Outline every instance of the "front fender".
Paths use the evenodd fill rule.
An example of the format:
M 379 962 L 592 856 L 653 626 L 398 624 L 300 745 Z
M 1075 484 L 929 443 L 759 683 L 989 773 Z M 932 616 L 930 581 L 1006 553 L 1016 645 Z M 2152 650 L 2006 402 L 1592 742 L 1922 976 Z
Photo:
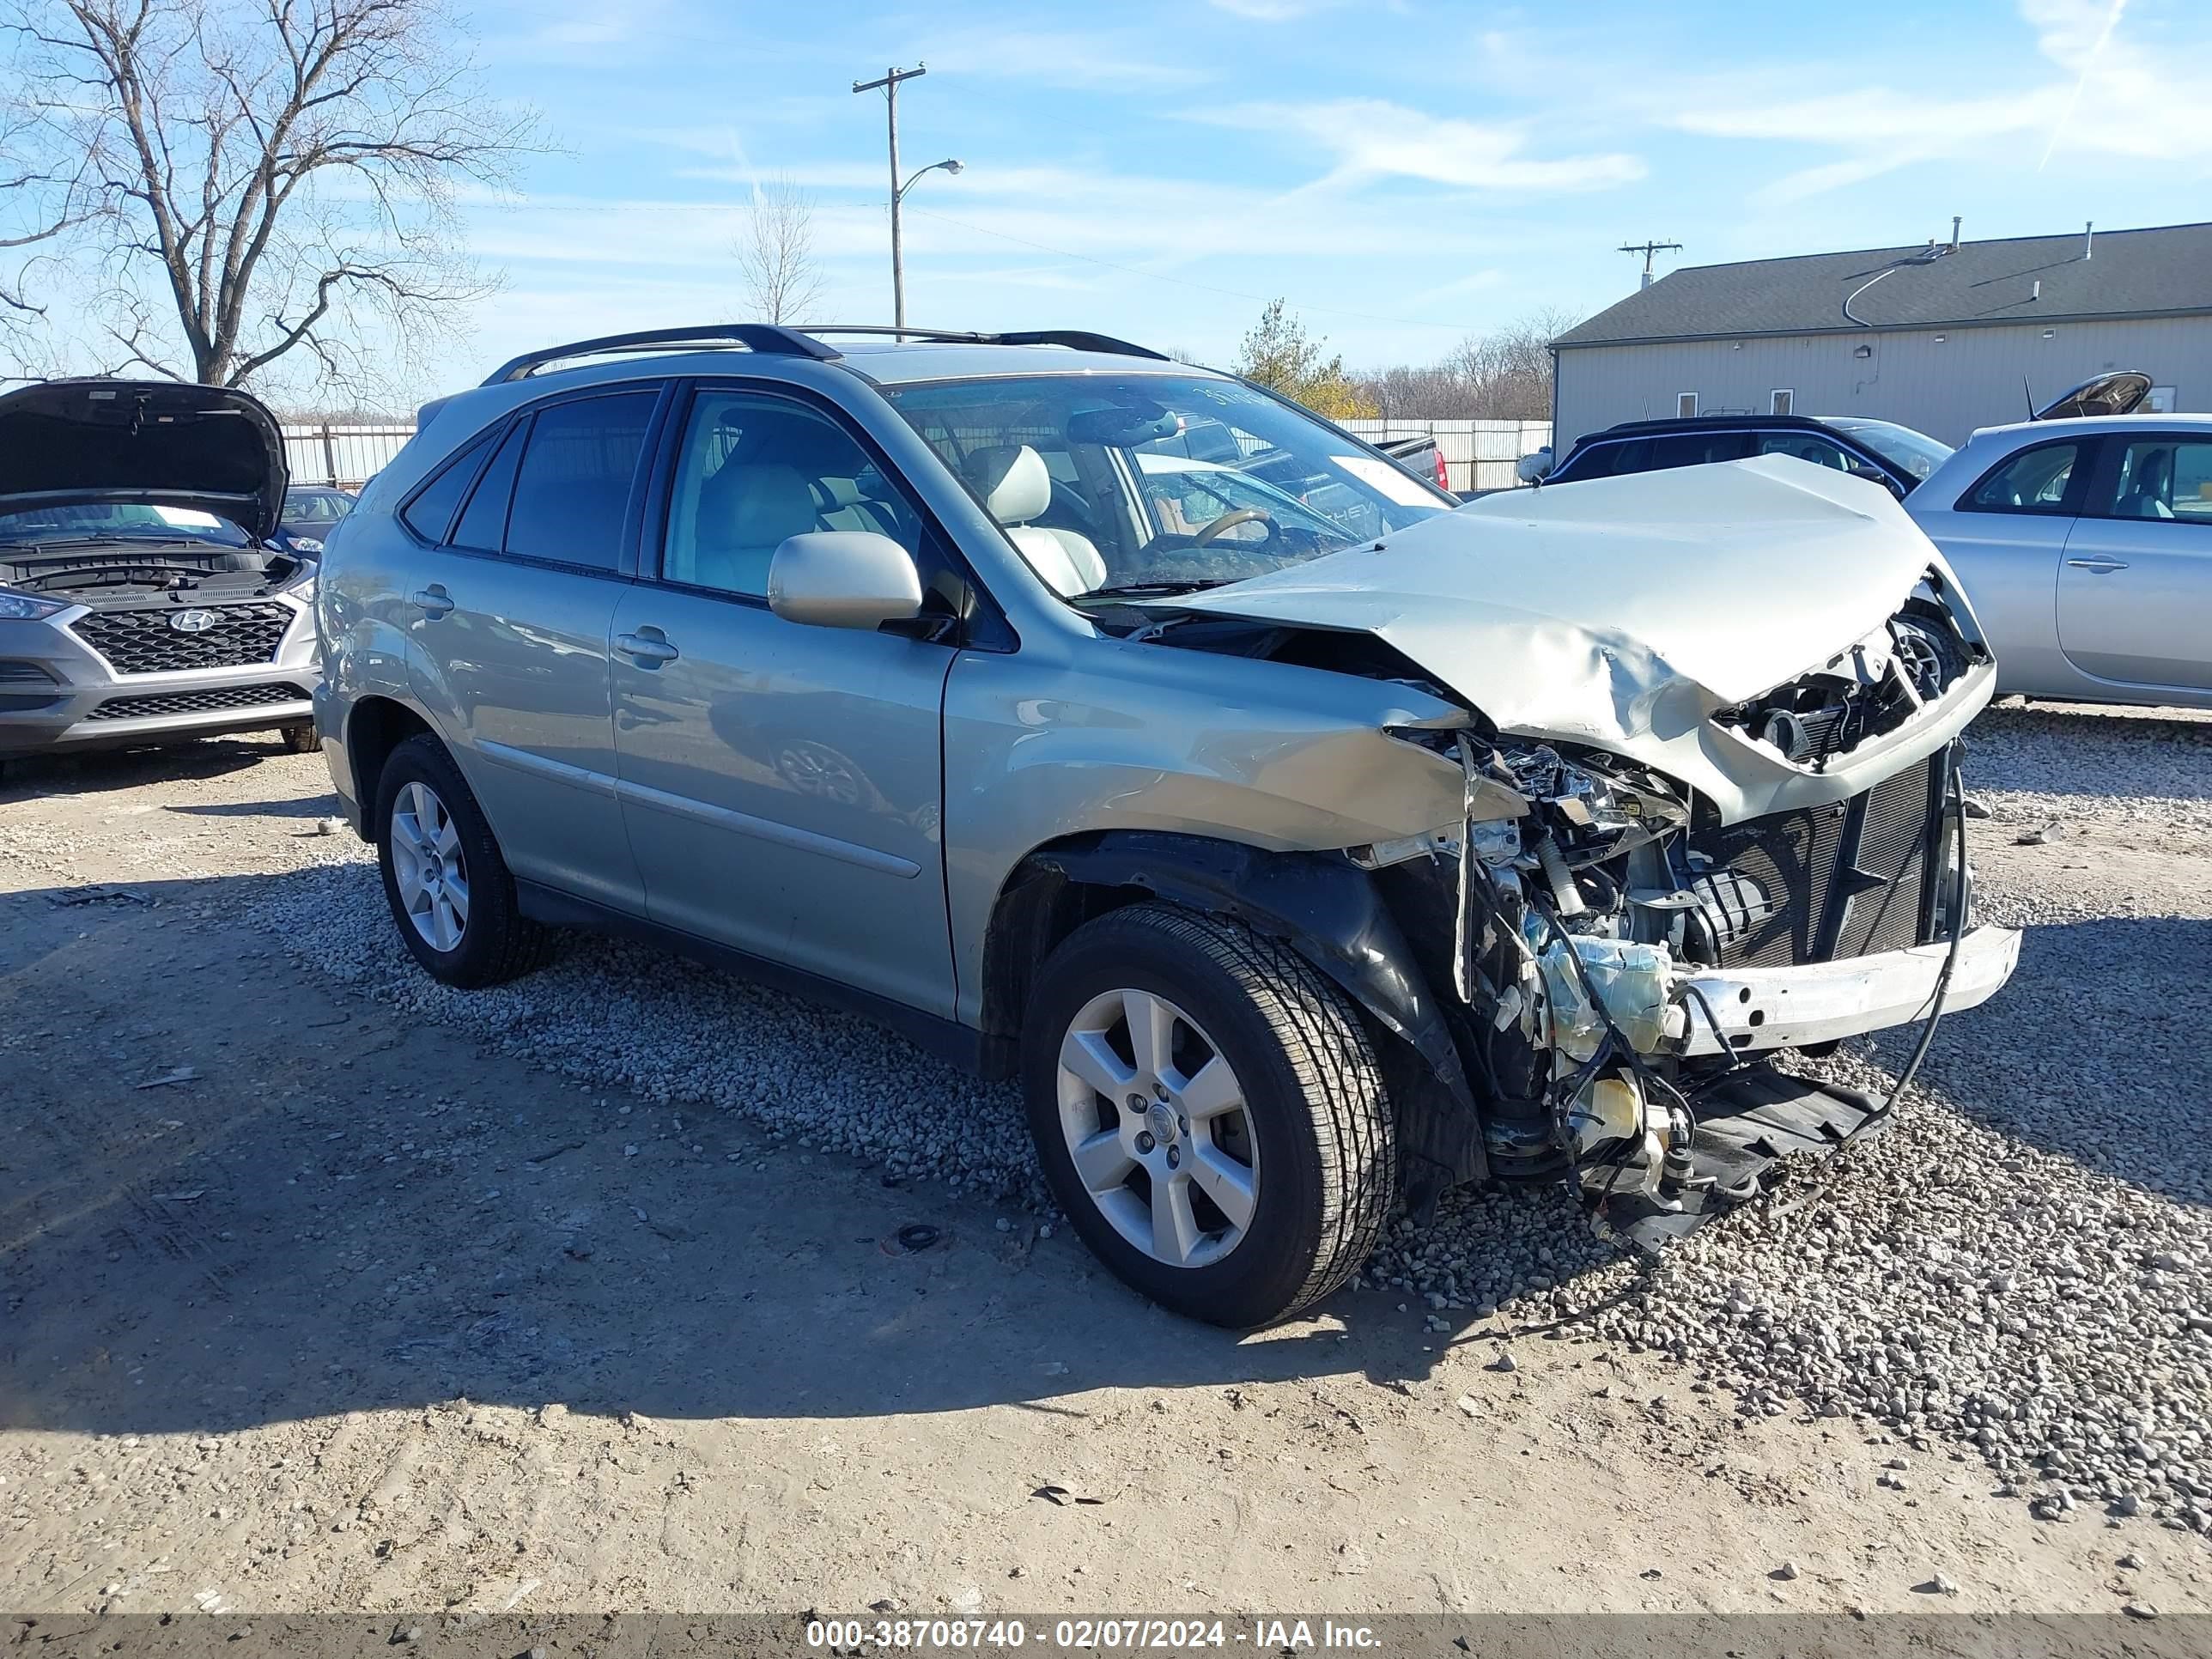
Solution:
M 1473 1117 L 1477 1107 L 1435 993 L 1370 875 L 1339 854 L 1263 850 L 1207 837 L 1125 830 L 1079 837 L 1032 854 L 1026 866 L 1093 886 L 1139 889 L 1186 908 L 1228 917 L 1293 947 L 1415 1053 L 1457 1105 Z

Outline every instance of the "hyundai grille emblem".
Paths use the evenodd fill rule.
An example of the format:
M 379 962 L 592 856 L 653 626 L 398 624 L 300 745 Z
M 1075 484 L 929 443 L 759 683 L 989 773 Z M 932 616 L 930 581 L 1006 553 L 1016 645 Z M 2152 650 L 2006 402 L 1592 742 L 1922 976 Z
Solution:
M 167 623 L 172 629 L 185 633 L 199 633 L 214 627 L 219 620 L 214 612 L 200 609 L 187 609 L 171 613 Z

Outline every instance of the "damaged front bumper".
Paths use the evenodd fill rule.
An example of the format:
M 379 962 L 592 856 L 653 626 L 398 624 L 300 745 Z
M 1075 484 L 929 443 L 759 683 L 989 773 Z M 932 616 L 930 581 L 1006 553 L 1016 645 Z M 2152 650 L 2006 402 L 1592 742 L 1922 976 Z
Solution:
M 1929 1013 L 1951 948 L 1945 941 L 1866 957 L 1773 969 L 1724 970 L 1695 968 L 1678 973 L 1675 1005 L 1683 1010 L 1688 1028 L 1671 1047 L 1684 1058 L 1806 1047 L 1912 1023 Z M 2004 985 L 2017 964 L 2022 936 L 2018 930 L 1984 925 L 1965 934 L 1942 1001 L 1946 1014 L 1979 1006 Z

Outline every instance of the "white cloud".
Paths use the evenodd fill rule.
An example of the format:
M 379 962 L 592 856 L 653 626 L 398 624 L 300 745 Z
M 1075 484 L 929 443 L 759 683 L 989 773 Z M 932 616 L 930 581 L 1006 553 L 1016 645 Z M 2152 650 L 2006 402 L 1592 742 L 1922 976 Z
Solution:
M 1333 158 L 1331 181 L 1352 183 L 1400 177 L 1472 190 L 1517 191 L 1597 190 L 1635 181 L 1645 174 L 1641 159 L 1626 154 L 1598 154 L 1546 160 L 1526 153 L 1529 131 L 1525 124 L 1494 124 L 1437 117 L 1381 100 L 1349 99 L 1307 104 L 1252 103 L 1191 115 L 1193 119 L 1299 137 Z
M 2115 0 L 2020 0 L 2019 14 L 2033 32 L 2038 53 L 2055 72 L 1993 91 L 1986 79 L 1972 95 L 1951 97 L 1878 84 L 1809 100 L 1785 90 L 1795 71 L 1669 88 L 1670 109 L 1660 118 L 1683 131 L 1725 138 L 1812 145 L 1842 152 L 1836 160 L 1789 173 L 1754 193 L 1753 200 L 1773 205 L 1801 201 L 1924 161 L 1974 160 L 2018 166 L 2024 155 L 2128 157 L 2172 161 L 2212 162 L 2212 72 L 2203 66 L 2212 40 L 2197 41 L 2195 51 L 2159 50 L 2134 39 Z
M 1130 92 L 1186 90 L 1215 78 L 1179 51 L 1172 35 L 1068 31 L 976 28 L 930 35 L 927 58 L 933 70 L 999 80 L 1018 80 L 1032 86 L 1067 89 Z
M 1216 9 L 1248 21 L 1277 23 L 1297 21 L 1340 4 L 1341 0 L 1207 0 Z

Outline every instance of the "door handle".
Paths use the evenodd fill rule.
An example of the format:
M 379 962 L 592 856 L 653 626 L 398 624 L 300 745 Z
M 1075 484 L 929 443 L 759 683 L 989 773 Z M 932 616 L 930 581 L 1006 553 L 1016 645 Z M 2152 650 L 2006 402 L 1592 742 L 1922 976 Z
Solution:
M 2106 558 L 2087 558 L 2084 559 L 2069 559 L 2066 561 L 2069 567 L 2101 574 L 2129 568 L 2127 562 Z
M 428 618 L 434 620 L 447 615 L 455 608 L 455 605 L 441 584 L 433 584 L 427 587 L 415 592 L 409 596 L 410 602 L 423 611 Z
M 614 643 L 617 650 L 631 658 L 639 666 L 652 669 L 678 659 L 680 653 L 657 629 L 648 629 L 636 633 L 626 633 L 617 636 Z

